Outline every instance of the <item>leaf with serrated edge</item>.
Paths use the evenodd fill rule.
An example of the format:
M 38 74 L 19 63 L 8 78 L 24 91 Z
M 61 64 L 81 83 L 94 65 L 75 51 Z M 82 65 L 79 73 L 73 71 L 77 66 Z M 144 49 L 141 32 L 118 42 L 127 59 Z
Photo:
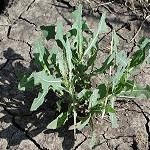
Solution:
M 84 55 L 85 57 L 86 53 L 87 55 L 90 50 L 91 50 L 92 46 L 93 48 L 98 38 L 99 33 L 106 32 L 107 30 L 106 21 L 105 23 L 106 13 L 103 13 L 100 21 L 98 27 L 98 31 L 96 32 L 95 33 L 93 38 L 88 46 L 89 47 L 85 50 Z
M 48 76 L 46 72 L 44 71 L 39 71 L 41 72 L 36 72 L 32 73 L 30 77 L 28 79 L 29 81 L 32 77 L 34 80 L 34 84 L 37 85 L 41 84 L 41 85 L 43 92 L 41 93 L 39 93 L 38 98 L 35 99 L 32 105 L 31 110 L 36 110 L 44 101 L 45 95 L 47 94 L 50 87 L 54 90 L 58 90 L 59 91 L 63 90 L 63 87 L 61 85 L 61 79 L 59 78 L 55 78 L 52 76 Z
M 119 43 L 118 36 L 117 37 L 115 30 L 112 35 L 112 44 L 111 42 L 112 53 L 116 55 L 113 55 L 116 57 L 114 58 L 117 66 L 117 71 L 113 77 L 112 76 L 113 84 L 113 90 L 114 88 L 118 83 L 123 75 L 128 65 L 129 61 L 129 60 L 126 55 L 126 53 L 122 51 L 118 52 L 117 51 L 117 47 Z
M 39 54 L 39 59 L 41 63 L 43 61 L 43 57 L 45 52 L 45 48 L 42 41 L 42 38 L 40 38 L 36 40 L 35 45 L 34 43 L 33 53 L 38 54 Z
M 72 29 L 76 29 L 77 30 L 77 34 L 74 40 L 74 43 L 77 42 L 77 47 L 79 56 L 81 56 L 83 51 L 82 48 L 83 39 L 82 32 L 82 5 L 79 5 L 78 9 L 72 13 L 72 16 L 75 21 L 72 26 Z
M 58 22 L 56 28 L 56 32 L 55 39 L 60 41 L 63 45 L 66 49 L 66 44 L 64 39 L 63 36 L 63 23 L 62 22 Z
M 63 58 L 64 58 L 63 53 L 64 52 L 58 51 L 57 56 L 57 62 L 59 66 L 60 71 L 63 77 L 66 78 L 68 70 L 67 69 L 66 63 L 65 62 Z
M 49 77 L 45 71 L 39 71 L 41 72 L 36 72 L 32 73 L 32 76 L 31 74 L 30 78 L 33 77 L 34 79 L 34 84 L 36 85 L 41 84 L 43 90 L 46 90 L 50 87 L 48 86 L 52 86 L 55 90 L 59 90 L 61 87 L 61 81 L 62 83 L 61 78 L 54 78 L 54 76 L 50 75 Z
M 69 73 L 69 78 L 70 82 L 72 78 L 72 71 L 73 67 L 72 60 L 72 52 L 70 46 L 69 40 L 67 37 L 66 46 L 66 56 L 68 65 Z

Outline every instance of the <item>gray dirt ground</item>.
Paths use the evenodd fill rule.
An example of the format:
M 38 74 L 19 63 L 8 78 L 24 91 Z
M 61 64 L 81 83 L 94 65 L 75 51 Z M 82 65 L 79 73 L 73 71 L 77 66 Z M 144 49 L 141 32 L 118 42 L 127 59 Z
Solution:
M 82 133 L 78 133 L 76 142 L 74 139 L 72 132 L 67 130 L 67 126 L 56 131 L 46 130 L 46 126 L 53 117 L 54 113 L 47 103 L 38 111 L 31 113 L 29 110 L 35 92 L 24 93 L 17 90 L 18 80 L 18 76 L 23 73 L 30 72 L 34 69 L 32 61 L 32 50 L 34 42 L 40 35 L 40 25 L 45 25 L 54 24 L 58 21 L 63 20 L 66 27 L 68 26 L 67 17 L 77 4 L 77 1 L 70 1 L 70 3 L 65 0 L 61 2 L 57 2 L 56 0 L 11 0 L 11 6 L 4 12 L 6 13 L 0 15 L 0 150 L 4 150 L 8 149 L 13 150 L 62 150 L 60 149 L 67 150 L 73 149 L 80 150 L 88 150 L 90 149 L 88 145 L 91 132 L 89 128 L 85 128 Z M 150 149 L 150 101 L 146 100 L 138 100 L 134 101 L 120 102 L 116 103 L 118 121 L 119 127 L 115 129 L 111 128 L 110 123 L 107 118 L 102 121 L 98 119 L 95 125 L 96 131 L 96 144 L 94 148 L 96 150 L 146 150 Z M 84 0 L 83 5 L 84 16 L 88 21 L 89 25 L 95 30 L 102 11 L 107 11 L 107 22 L 110 32 L 111 28 L 116 29 L 120 39 L 121 46 L 120 48 L 125 50 L 130 53 L 131 49 L 136 50 L 135 43 L 143 36 L 150 37 L 150 23 L 146 20 L 141 27 L 139 34 L 133 39 L 142 22 L 142 17 L 145 17 L 146 13 L 141 11 L 133 12 L 122 5 L 116 4 L 103 5 L 97 0 L 96 2 L 92 1 L 90 3 Z M 147 66 L 143 70 L 142 68 L 135 77 L 138 83 L 146 84 L 150 84 L 150 66 Z M 110 33 L 103 38 L 101 46 L 103 51 L 99 56 L 101 58 L 107 54 L 107 49 L 110 45 Z M 99 64 L 100 59 L 97 60 Z

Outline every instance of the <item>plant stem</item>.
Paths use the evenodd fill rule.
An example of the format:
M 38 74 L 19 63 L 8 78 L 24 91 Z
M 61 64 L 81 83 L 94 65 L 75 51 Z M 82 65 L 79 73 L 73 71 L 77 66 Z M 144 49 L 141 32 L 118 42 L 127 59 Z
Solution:
M 75 105 L 73 110 L 74 120 L 74 137 L 76 141 L 76 128 L 77 124 L 76 120 L 77 114 L 75 109 Z
M 108 101 L 108 97 L 106 97 L 104 107 L 102 114 L 102 117 L 103 119 L 106 111 L 105 107 L 106 107 Z
M 74 124 L 74 137 L 76 140 L 76 131 L 77 121 L 76 120 L 77 116 L 75 102 L 75 98 L 76 100 L 74 92 L 74 87 L 72 86 L 72 82 L 71 85 L 70 83 L 71 87 L 69 87 L 69 90 L 71 95 L 71 99 L 73 103 L 73 110 Z

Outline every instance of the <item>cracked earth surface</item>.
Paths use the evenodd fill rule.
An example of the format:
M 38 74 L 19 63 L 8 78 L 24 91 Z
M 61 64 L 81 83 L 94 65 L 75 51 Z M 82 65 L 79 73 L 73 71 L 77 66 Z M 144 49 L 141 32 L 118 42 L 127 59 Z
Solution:
M 70 22 L 67 18 L 72 10 L 73 11 L 79 2 L 76 0 L 68 2 L 67 0 L 11 0 L 11 6 L 6 8 L 6 12 L 0 15 L 0 149 L 3 150 L 7 149 L 14 150 L 61 150 L 59 149 L 67 150 L 74 149 L 81 150 L 86 150 L 90 149 L 88 145 L 91 132 L 87 126 L 81 133 L 78 133 L 76 142 L 74 139 L 72 132 L 67 130 L 67 127 L 62 128 L 55 131 L 46 130 L 46 127 L 55 114 L 52 109 L 48 105 L 51 101 L 43 105 L 38 111 L 32 112 L 29 111 L 32 100 L 36 95 L 36 91 L 24 93 L 17 90 L 17 87 L 20 75 L 24 73 L 28 73 L 35 69 L 32 60 L 32 50 L 34 42 L 40 35 L 40 26 L 45 25 L 54 24 L 58 21 L 63 21 L 66 27 L 69 26 Z M 102 121 L 98 118 L 95 123 L 96 133 L 96 144 L 94 149 L 99 150 L 146 150 L 150 149 L 150 102 L 147 100 L 138 100 L 134 101 L 118 101 L 116 105 L 119 128 L 113 129 L 111 128 L 110 123 L 107 118 Z M 130 11 L 129 13 L 126 8 L 121 5 L 113 4 L 103 7 L 99 1 L 89 3 L 88 1 L 81 1 L 83 5 L 84 16 L 87 20 L 91 28 L 95 29 L 102 11 L 107 11 L 107 23 L 109 30 L 108 34 L 99 37 L 101 42 L 100 46 L 103 50 L 99 55 L 100 59 L 106 56 L 107 52 L 107 47 L 110 46 L 110 32 L 112 29 L 116 29 L 121 44 L 120 48 L 125 50 L 130 54 L 137 49 L 135 43 L 143 36 L 150 37 L 150 24 L 147 20 L 142 24 L 143 19 L 139 16 L 144 12 L 138 12 L 138 15 Z M 136 81 L 143 84 L 150 84 L 150 66 L 146 66 L 145 68 L 140 70 L 135 76 Z M 136 37 L 135 35 L 141 25 L 141 29 Z M 98 79 L 94 79 L 93 84 L 99 81 Z M 98 58 L 97 65 L 100 65 Z

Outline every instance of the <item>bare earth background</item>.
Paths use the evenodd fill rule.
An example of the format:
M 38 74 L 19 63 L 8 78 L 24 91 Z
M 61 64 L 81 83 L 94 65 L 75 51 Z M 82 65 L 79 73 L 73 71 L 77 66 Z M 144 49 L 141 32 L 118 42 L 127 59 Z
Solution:
M 21 74 L 31 72 L 34 68 L 32 61 L 32 52 L 34 41 L 41 35 L 39 26 L 54 24 L 58 21 L 63 21 L 66 28 L 69 27 L 69 20 L 66 19 L 79 3 L 83 3 L 83 15 L 87 20 L 91 28 L 96 29 L 100 16 L 103 11 L 107 11 L 107 23 L 109 30 L 115 29 L 117 32 L 120 39 L 120 49 L 126 51 L 130 54 L 137 49 L 136 42 L 143 36 L 150 37 L 150 23 L 147 18 L 144 22 L 144 18 L 149 15 L 149 11 L 145 9 L 140 10 L 140 8 L 137 9 L 132 6 L 127 7 L 127 3 L 118 4 L 120 2 L 106 4 L 99 0 L 92 1 L 88 0 L 83 1 L 75 0 L 48 0 L 6 0 L 8 4 L 5 9 L 4 13 L 0 13 L 0 150 L 7 150 L 5 149 L 16 150 L 67 150 L 73 149 L 80 150 L 89 150 L 89 143 L 91 131 L 87 126 L 82 132 L 77 134 L 77 140 L 75 141 L 73 136 L 73 132 L 68 130 L 67 125 L 60 129 L 54 131 L 46 129 L 47 124 L 52 120 L 55 113 L 51 107 L 53 102 L 53 97 L 49 98 L 45 104 L 36 112 L 31 112 L 29 111 L 33 98 L 37 95 L 36 90 L 26 93 L 18 91 L 17 86 L 19 81 L 19 77 Z M 144 100 L 126 101 L 119 101 L 116 105 L 119 128 L 112 129 L 110 123 L 107 118 L 102 121 L 99 117 L 95 123 L 96 133 L 96 144 L 94 148 L 96 150 L 150 150 L 150 100 Z M 105 35 L 101 35 L 100 38 L 103 38 L 100 45 L 101 50 L 97 62 L 98 66 L 107 54 L 110 43 L 110 34 Z M 150 66 L 145 66 L 145 68 L 140 70 L 135 76 L 136 82 L 143 84 L 150 84 Z M 93 84 L 99 81 L 97 79 L 93 79 Z M 133 36 L 138 32 L 139 30 L 137 36 Z

